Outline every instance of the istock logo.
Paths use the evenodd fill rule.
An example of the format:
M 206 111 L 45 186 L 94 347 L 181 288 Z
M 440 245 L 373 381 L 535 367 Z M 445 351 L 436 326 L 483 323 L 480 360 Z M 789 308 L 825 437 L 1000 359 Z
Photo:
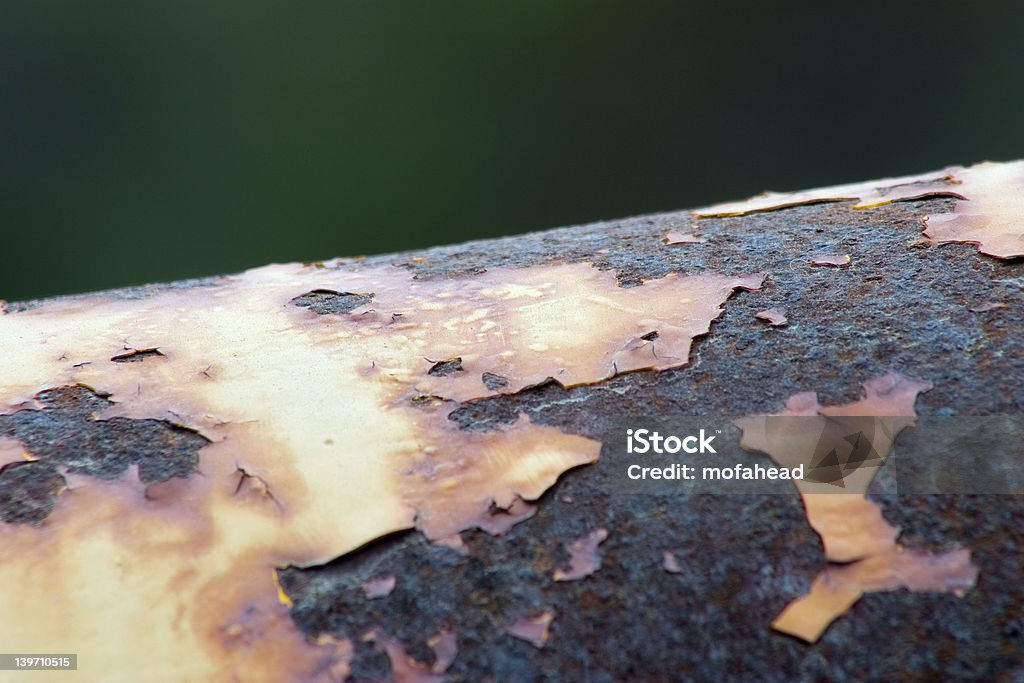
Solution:
M 715 435 L 707 436 L 704 429 L 700 429 L 699 435 L 690 435 L 682 438 L 672 435 L 664 437 L 657 431 L 651 431 L 647 429 L 627 429 L 627 453 L 645 454 L 649 452 L 659 454 L 675 454 L 681 451 L 692 454 L 697 453 L 718 453 L 710 443 L 715 439 Z

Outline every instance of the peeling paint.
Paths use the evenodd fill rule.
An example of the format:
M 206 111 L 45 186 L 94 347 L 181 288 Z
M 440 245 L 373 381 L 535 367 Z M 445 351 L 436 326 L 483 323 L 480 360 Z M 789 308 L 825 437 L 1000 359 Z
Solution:
M 566 544 L 566 549 L 570 557 L 570 567 L 566 569 L 556 569 L 553 574 L 554 581 L 575 581 L 586 577 L 599 570 L 602 564 L 602 558 L 598 547 L 608 538 L 608 531 L 603 528 L 597 528 L 591 532 Z
M 848 268 L 851 264 L 851 257 L 847 254 L 823 254 L 812 257 L 810 261 L 812 266 L 821 266 L 841 268 Z
M 456 633 L 449 629 L 442 628 L 437 634 L 429 638 L 427 642 L 428 646 L 432 649 L 435 655 L 435 662 L 431 667 L 431 671 L 436 674 L 445 673 L 454 661 L 458 653 L 457 638 Z
M 391 667 L 391 675 L 387 683 L 443 683 L 445 677 L 435 674 L 427 665 L 417 661 L 407 654 L 404 647 L 400 642 L 378 628 L 362 636 L 362 640 L 373 643 L 387 654 Z
M 663 240 L 666 245 L 688 244 L 697 243 L 704 243 L 706 240 L 700 236 L 676 230 L 670 230 L 665 236 Z
M 141 362 L 151 358 L 163 357 L 165 355 L 157 348 L 149 348 L 145 349 L 131 350 L 121 354 L 116 355 L 110 358 L 111 361 L 120 363 L 131 362 Z
M 662 566 L 667 573 L 677 574 L 683 573 L 683 569 L 678 560 L 674 552 L 670 551 L 663 551 L 663 558 Z
M 845 201 L 855 201 L 854 209 L 870 208 L 897 201 L 917 199 L 929 196 L 942 195 L 962 198 L 956 185 L 955 174 L 961 167 L 950 167 L 942 171 L 839 185 L 794 192 L 767 192 L 744 201 L 724 203 L 696 210 L 692 214 L 698 218 L 738 216 L 756 212 L 768 211 L 808 204 Z
M 809 593 L 790 604 L 772 624 L 776 629 L 814 643 L 834 619 L 843 614 L 866 592 L 903 588 L 926 591 L 961 591 L 973 586 L 977 573 L 964 550 L 934 555 L 905 550 L 896 542 L 900 529 L 886 522 L 879 507 L 865 495 L 878 469 L 873 466 L 843 470 L 837 463 L 827 469 L 837 469 L 838 478 L 805 476 L 805 480 L 795 482 L 803 500 L 808 521 L 823 541 L 827 565 L 812 585 Z M 863 383 L 865 395 L 860 401 L 833 406 L 821 406 L 814 391 L 792 395 L 781 413 L 737 419 L 736 424 L 743 432 L 741 446 L 766 453 L 784 468 L 803 462 L 811 462 L 823 430 L 837 418 L 861 434 L 871 434 L 870 450 L 882 465 L 900 431 L 914 424 L 916 395 L 931 389 L 933 385 L 890 373 Z M 858 420 L 871 422 L 873 426 L 861 431 Z M 833 493 L 838 485 L 845 492 Z M 772 422 L 777 417 L 793 419 Z
M 911 591 L 954 592 L 966 591 L 975 585 L 978 569 L 970 562 L 970 553 L 963 549 L 939 554 L 932 554 L 896 547 L 883 553 L 849 564 L 830 564 L 814 580 L 808 593 L 789 604 L 772 624 L 775 629 L 813 643 L 817 641 L 834 619 L 846 612 L 866 593 L 895 590 L 905 588 Z
M 977 244 L 981 253 L 1004 259 L 1024 257 L 1024 161 L 1010 163 L 983 163 L 958 171 L 955 176 L 961 183 L 960 193 L 969 201 L 957 202 L 952 214 L 926 217 L 924 234 L 937 244 L 956 242 Z
M 981 253 L 1003 259 L 1024 257 L 1024 222 L 1020 219 L 1024 212 L 1024 161 L 1004 163 L 983 162 L 969 167 L 954 166 L 934 173 L 835 186 L 790 193 L 769 192 L 745 201 L 721 204 L 694 211 L 693 215 L 698 218 L 737 216 L 821 202 L 855 201 L 854 209 L 868 209 L 892 202 L 940 196 L 952 197 L 958 200 L 952 213 L 926 217 L 924 233 L 934 244 L 959 243 L 974 243 Z
M 771 326 L 775 327 L 788 325 L 788 320 L 785 309 L 774 307 L 759 312 L 755 314 L 755 318 L 766 321 Z
M 246 680 L 327 679 L 344 663 L 339 644 L 306 639 L 297 631 L 275 584 L 277 567 L 319 565 L 391 532 L 414 527 L 439 542 L 475 526 L 501 533 L 533 512 L 525 501 L 535 500 L 567 469 L 595 461 L 601 444 L 523 419 L 501 432 L 467 434 L 446 417 L 458 402 L 521 390 L 553 378 L 565 386 L 594 383 L 628 370 L 677 368 L 688 363 L 691 339 L 706 332 L 735 288 L 757 289 L 762 276 L 671 275 L 630 288 L 618 287 L 614 274 L 581 264 L 490 270 L 470 278 L 420 281 L 393 267 L 343 271 L 291 264 L 257 269 L 203 288 L 160 291 L 145 299 L 127 300 L 104 294 L 50 302 L 0 319 L 0 411 L 8 421 L 37 410 L 37 393 L 61 386 L 93 387 L 107 397 L 85 419 L 102 426 L 122 420 L 164 420 L 204 439 L 197 475 L 187 472 L 163 481 L 146 480 L 140 464 L 111 472 L 108 478 L 76 477 L 40 526 L 0 526 L 0 576 L 0 595 L 11 612 L 32 618 L 0 623 L 0 638 L 11 651 L 88 651 L 94 667 L 106 661 L 144 680 Z M 373 300 L 341 315 L 324 315 L 294 300 L 314 291 L 373 292 Z M 160 349 L 160 362 L 110 363 L 128 344 L 135 349 Z M 436 360 L 459 358 L 464 371 L 436 376 L 427 372 Z M 484 372 L 507 379 L 499 390 L 485 385 Z M 419 396 L 438 397 L 432 410 L 413 405 Z M 96 676 L 83 659 L 83 675 Z
M 539 649 L 544 647 L 550 635 L 550 626 L 556 616 L 550 611 L 544 611 L 535 615 L 523 617 L 505 627 L 505 632 L 511 636 L 529 643 Z
M 367 599 L 377 599 L 386 597 L 392 593 L 397 583 L 397 578 L 393 575 L 384 576 L 368 579 L 362 583 L 361 587 Z

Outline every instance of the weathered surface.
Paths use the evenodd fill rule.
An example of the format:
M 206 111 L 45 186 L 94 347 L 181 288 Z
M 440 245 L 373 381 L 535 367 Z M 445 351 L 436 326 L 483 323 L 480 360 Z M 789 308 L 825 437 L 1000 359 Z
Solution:
M 536 515 L 497 538 L 477 531 L 464 534 L 469 555 L 431 544 L 416 532 L 401 532 L 321 567 L 286 570 L 280 577 L 298 627 L 312 637 L 328 633 L 357 642 L 352 668 L 356 680 L 385 680 L 389 659 L 358 637 L 375 627 L 393 636 L 419 662 L 433 661 L 427 641 L 445 626 L 457 633 L 458 653 L 446 675 L 457 681 L 791 680 L 1019 680 L 1024 674 L 1024 533 L 1018 524 L 1024 504 L 1018 496 L 904 496 L 881 500 L 887 520 L 901 526 L 907 547 L 969 547 L 983 578 L 965 597 L 897 592 L 867 595 L 811 647 L 766 627 L 790 601 L 804 593 L 821 568 L 822 547 L 805 519 L 798 496 L 620 496 L 607 493 L 612 460 L 605 456 L 595 464 L 569 473 L 542 497 Z M 489 268 L 586 261 L 615 272 L 622 287 L 671 273 L 768 273 L 764 288 L 731 301 L 709 336 L 695 341 L 688 368 L 621 375 L 596 384 L 566 390 L 554 383 L 468 403 L 450 415 L 457 426 L 479 433 L 514 422 L 522 411 L 535 423 L 607 442 L 620 415 L 742 415 L 773 412 L 792 394 L 813 389 L 830 406 L 858 399 L 861 382 L 893 370 L 935 384 L 916 404 L 919 415 L 1024 413 L 1024 263 L 990 259 L 961 244 L 934 248 L 920 241 L 923 216 L 950 212 L 953 199 L 930 199 L 853 212 L 846 203 L 803 206 L 740 217 L 702 219 L 698 226 L 705 243 L 664 244 L 668 230 L 689 230 L 689 214 L 667 214 L 406 254 L 327 264 L 342 269 L 400 264 L 420 279 L 474 277 Z M 554 583 L 551 574 L 569 563 L 562 544 L 600 527 L 608 529 L 601 569 L 581 581 Z M 507 635 L 505 625 L 548 610 L 556 615 L 543 650 Z M 72 438 L 82 430 L 82 417 L 70 413 L 45 425 L 51 443 Z M 366 600 L 361 584 L 387 573 L 399 577 L 395 590 L 384 598 Z M 851 253 L 850 268 L 812 268 L 809 258 L 822 253 Z M 769 307 L 786 308 L 788 327 L 770 328 L 754 316 Z M 685 571 L 668 574 L 661 562 L 668 549 Z M 52 473 L 39 471 L 38 485 L 52 482 Z M 165 447 L 152 443 L 142 448 L 161 454 Z M 993 301 L 1004 307 L 974 311 Z
M 457 558 L 411 534 L 387 540 L 320 569 L 288 571 L 281 579 L 296 601 L 295 618 L 308 631 L 357 632 L 379 622 L 427 661 L 426 638 L 444 621 L 460 633 L 460 654 L 450 671 L 454 680 L 507 681 L 737 680 L 817 681 L 1015 680 L 1024 673 L 1024 590 L 1019 588 L 1024 559 L 1023 502 L 1019 497 L 927 496 L 883 499 L 886 518 L 904 529 L 902 540 L 908 547 L 953 548 L 968 543 L 983 578 L 965 598 L 903 592 L 867 595 L 813 647 L 763 628 L 786 604 L 805 592 L 821 567 L 821 542 L 808 526 L 797 497 L 701 496 L 683 499 L 608 495 L 605 480 L 614 464 L 604 459 L 567 477 L 544 497 L 537 515 L 501 540 L 473 533 L 471 559 Z M 615 271 L 624 286 L 669 272 L 728 268 L 769 273 L 766 288 L 734 302 L 695 348 L 693 366 L 676 372 L 630 374 L 596 386 L 565 390 L 554 384 L 465 406 L 451 416 L 467 429 L 481 430 L 526 411 L 534 420 L 598 439 L 607 438 L 617 416 L 625 413 L 732 415 L 775 411 L 793 392 L 817 390 L 825 403 L 842 403 L 859 399 L 860 382 L 894 369 L 936 384 L 917 404 L 920 414 L 1020 414 L 1024 409 L 1024 344 L 1019 323 L 1024 307 L 1024 263 L 989 260 L 965 244 L 933 248 L 921 242 L 921 218 L 949 211 L 952 200 L 933 199 L 852 212 L 847 204 L 825 204 L 698 223 L 707 242 L 666 248 L 658 242 L 667 230 L 690 225 L 688 214 L 669 214 L 434 250 L 421 261 L 400 260 L 421 277 L 449 277 L 480 267 L 592 258 Z M 544 577 L 566 561 L 560 544 L 598 526 L 609 528 L 602 570 L 580 583 L 552 585 Z M 502 634 L 502 624 L 549 607 L 559 615 L 543 651 Z M 403 584 L 388 599 L 368 604 L 359 598 L 358 581 L 384 569 L 403 574 Z M 355 672 L 370 680 L 386 676 L 386 659 L 360 647 Z M 811 268 L 810 255 L 842 250 L 856 259 L 848 269 Z M 789 327 L 768 330 L 754 315 L 770 306 L 786 307 Z M 662 550 L 675 550 L 687 573 L 670 575 L 662 569 Z M 990 300 L 1008 306 L 977 314 L 969 308 Z

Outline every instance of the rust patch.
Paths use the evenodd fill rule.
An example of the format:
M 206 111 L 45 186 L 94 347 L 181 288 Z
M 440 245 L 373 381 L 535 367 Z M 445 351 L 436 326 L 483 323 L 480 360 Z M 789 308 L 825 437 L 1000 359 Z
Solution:
M 481 381 L 488 390 L 495 391 L 499 391 L 507 387 L 509 383 L 508 378 L 489 372 L 484 372 L 481 377 Z
M 457 357 L 441 361 L 434 362 L 426 373 L 435 377 L 443 377 L 463 372 L 462 357 Z
M 0 519 L 7 523 L 38 525 L 51 513 L 56 504 L 57 497 L 64 488 L 66 483 L 65 479 L 52 464 L 38 461 L 9 462 L 0 468 Z
M 76 474 L 84 474 L 106 479 L 118 479 L 131 465 L 138 465 L 139 476 L 144 483 L 156 483 L 175 477 L 187 477 L 196 471 L 199 460 L 198 452 L 210 442 L 195 431 L 165 420 L 140 420 L 117 417 L 104 420 L 97 417 L 115 405 L 108 397 L 83 385 L 73 385 L 37 393 L 31 405 L 36 406 L 0 416 L 0 435 L 23 444 L 30 457 Z
M 327 289 L 316 289 L 290 300 L 296 306 L 309 309 L 319 315 L 346 315 L 359 308 L 371 303 L 375 295 L 371 292 L 356 293 L 350 292 L 340 292 Z

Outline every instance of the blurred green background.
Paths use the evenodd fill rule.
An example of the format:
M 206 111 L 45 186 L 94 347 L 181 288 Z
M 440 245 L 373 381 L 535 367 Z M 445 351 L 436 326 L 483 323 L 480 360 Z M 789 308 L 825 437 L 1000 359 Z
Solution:
M 0 299 L 17 299 L 235 271 L 266 263 L 391 251 L 697 205 L 773 189 L 789 189 L 928 170 L 955 163 L 1024 157 L 1024 3 L 750 3 L 528 0 L 513 2 L 198 2 L 4 1 L 0 7 Z

